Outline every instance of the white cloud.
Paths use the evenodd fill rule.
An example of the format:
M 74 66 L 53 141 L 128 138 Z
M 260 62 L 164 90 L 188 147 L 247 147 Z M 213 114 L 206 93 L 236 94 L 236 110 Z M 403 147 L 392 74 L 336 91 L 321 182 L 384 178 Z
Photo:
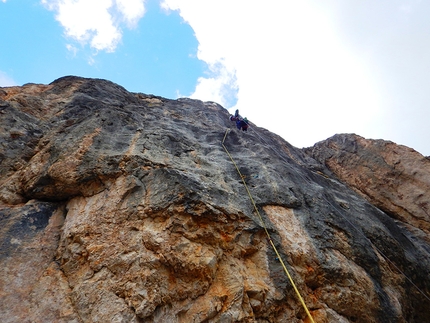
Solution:
M 123 18 L 123 19 L 129 28 L 134 28 L 137 24 L 141 17 L 142 18 L 145 12 L 144 1 L 140 0 L 116 0 L 116 5 Z
M 421 0 L 383 1 L 364 0 L 360 1 L 275 0 L 259 1 L 217 0 L 160 0 L 162 7 L 167 10 L 176 10 L 193 29 L 199 44 L 197 57 L 208 64 L 210 70 L 207 76 L 198 79 L 192 98 L 215 101 L 232 110 L 239 108 L 242 114 L 264 127 L 279 134 L 298 147 L 307 146 L 340 132 L 354 132 L 366 137 L 393 140 L 430 154 L 426 140 L 430 135 L 430 128 L 422 124 L 430 118 L 430 93 L 426 87 L 430 80 L 430 65 L 427 61 L 430 54 L 430 43 L 428 39 L 430 3 Z M 56 18 L 63 26 L 67 37 L 97 50 L 114 51 L 121 39 L 123 27 L 133 28 L 145 12 L 145 0 L 40 0 L 51 10 L 56 11 Z M 71 53 L 79 47 L 69 44 Z
M 191 1 L 163 0 L 160 5 L 166 10 L 178 10 L 185 21 L 187 21 L 193 29 L 199 42 L 197 57 L 208 64 L 210 72 L 208 77 L 199 77 L 195 92 L 190 96 L 194 98 L 217 102 L 225 106 L 230 106 L 236 102 L 237 92 L 238 88 L 237 83 L 236 67 L 234 63 L 226 50 L 228 47 L 223 39 L 227 28 L 224 24 L 230 22 L 225 19 L 219 20 L 219 10 L 224 8 L 227 2 L 223 1 L 218 2 L 210 1 Z
M 2 71 L 0 71 L 0 87 L 3 87 L 14 86 L 18 84 L 10 77 L 4 72 Z M 3 2 L 5 2 L 4 0 Z
M 68 51 L 72 54 L 72 57 L 75 57 L 78 51 L 78 48 L 72 44 L 66 44 L 66 47 Z
M 195 92 L 192 96 L 204 100 L 216 101 L 222 104 L 235 101 L 225 97 L 226 93 L 237 93 L 237 106 L 226 105 L 232 110 L 238 108 L 252 120 L 258 120 L 258 124 L 277 132 L 296 145 L 305 146 L 316 142 L 314 130 L 319 128 L 321 140 L 333 134 L 333 124 L 340 123 L 343 131 L 360 131 L 358 125 L 371 115 L 378 113 L 378 97 L 375 93 L 369 80 L 368 71 L 359 59 L 346 50 L 332 32 L 330 21 L 306 1 L 285 1 L 273 0 L 265 2 L 263 7 L 260 2 L 247 2 L 245 7 L 242 2 L 226 0 L 197 2 L 190 0 L 163 0 L 163 7 L 173 10 L 179 10 L 180 14 L 192 27 L 199 42 L 198 58 L 217 68 L 218 72 L 212 77 L 199 79 Z
M 196 89 L 194 93 L 189 97 L 198 99 L 207 98 L 206 100 L 210 100 L 218 103 L 224 106 L 231 106 L 236 103 L 238 86 L 237 84 L 236 73 L 234 69 L 228 69 L 221 59 L 217 63 L 209 65 L 212 77 L 200 77 L 197 82 Z
M 48 9 L 56 12 L 56 18 L 64 28 L 66 36 L 84 45 L 88 44 L 93 48 L 97 50 L 104 50 L 108 52 L 114 51 L 121 39 L 122 35 L 121 23 L 123 23 L 129 28 L 135 27 L 139 19 L 143 17 L 145 10 L 144 4 L 145 0 L 46 0 L 42 0 L 42 2 Z

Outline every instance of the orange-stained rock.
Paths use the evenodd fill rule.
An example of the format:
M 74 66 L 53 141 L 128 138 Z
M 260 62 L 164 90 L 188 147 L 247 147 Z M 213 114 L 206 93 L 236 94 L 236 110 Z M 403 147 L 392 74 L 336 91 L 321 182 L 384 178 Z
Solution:
M 375 205 L 396 219 L 411 227 L 411 230 L 419 229 L 423 231 L 422 237 L 430 241 L 430 158 L 424 156 L 412 149 L 389 141 L 365 139 L 356 135 L 337 135 L 322 142 L 318 143 L 309 150 L 314 158 L 324 164 L 343 181 Z
M 2 322 L 182 322 L 310 322 L 288 275 L 292 279 L 315 322 L 427 322 L 430 303 L 430 243 L 428 238 L 429 160 L 408 149 L 391 143 L 369 141 L 357 136 L 339 136 L 305 150 L 295 148 L 279 137 L 252 124 L 247 133 L 239 132 L 230 121 L 228 112 L 216 103 L 185 99 L 172 100 L 140 93 L 131 93 L 109 81 L 68 76 L 47 85 L 28 84 L 22 87 L 0 88 L 0 316 Z M 224 143 L 241 173 L 242 178 L 220 142 Z

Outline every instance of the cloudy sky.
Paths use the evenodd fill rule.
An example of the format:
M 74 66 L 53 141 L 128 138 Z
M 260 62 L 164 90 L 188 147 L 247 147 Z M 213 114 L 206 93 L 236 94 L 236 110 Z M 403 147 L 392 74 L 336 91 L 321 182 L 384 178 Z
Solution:
M 355 133 L 367 138 L 390 140 L 413 148 L 426 156 L 430 155 L 430 105 L 430 1 L 412 0 L 293 0 L 244 1 L 240 0 L 0 0 L 0 34 L 2 41 L 0 56 L 0 86 L 22 85 L 29 82 L 46 84 L 63 75 L 105 78 L 124 86 L 128 91 L 149 93 L 174 99 L 183 96 L 218 102 L 232 112 L 237 108 L 253 122 L 278 134 L 297 147 L 308 147 L 337 133 Z

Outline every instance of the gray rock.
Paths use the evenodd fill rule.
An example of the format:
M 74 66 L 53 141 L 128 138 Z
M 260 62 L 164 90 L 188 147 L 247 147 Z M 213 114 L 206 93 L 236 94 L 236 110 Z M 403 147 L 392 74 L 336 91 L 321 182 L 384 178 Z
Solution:
M 23 321 L 23 307 L 32 309 L 31 321 L 41 322 L 48 311 L 53 322 L 221 322 L 307 322 L 306 314 L 282 266 L 281 259 L 295 282 L 316 322 L 427 322 L 430 303 L 430 248 L 424 218 L 411 207 L 401 214 L 371 199 L 385 191 L 381 182 L 366 196 L 348 178 L 369 178 L 350 171 L 346 177 L 338 169 L 350 169 L 345 160 L 359 160 L 353 165 L 380 164 L 384 154 L 376 148 L 369 154 L 360 154 L 360 139 L 347 136 L 341 149 L 319 143 L 313 149 L 300 150 L 276 135 L 252 123 L 248 132 L 240 132 L 229 119 L 228 111 L 216 103 L 185 99 L 172 100 L 142 93 L 131 93 L 109 81 L 68 76 L 47 85 L 28 84 L 22 87 L 4 88 L 0 91 L 1 166 L 0 177 L 2 268 L 0 293 L 4 299 L 0 314 L 8 322 Z M 30 268 L 41 268 L 24 281 L 13 275 Z M 46 297 L 47 289 L 58 302 L 39 302 L 37 298 Z M 241 173 L 241 177 L 221 144 L 225 138 L 224 143 Z M 427 202 L 430 184 L 419 186 Z M 411 156 L 410 173 L 424 171 L 427 163 L 414 170 Z M 35 255 L 34 261 L 18 256 L 19 252 Z M 42 236 L 49 236 L 44 248 L 37 245 Z M 265 229 L 279 252 L 279 257 L 271 247 Z M 16 241 L 23 241 L 32 249 L 17 247 Z M 26 306 L 11 306 L 18 301 Z M 412 186 L 409 181 L 403 195 Z M 254 205 L 242 180 L 246 183 Z

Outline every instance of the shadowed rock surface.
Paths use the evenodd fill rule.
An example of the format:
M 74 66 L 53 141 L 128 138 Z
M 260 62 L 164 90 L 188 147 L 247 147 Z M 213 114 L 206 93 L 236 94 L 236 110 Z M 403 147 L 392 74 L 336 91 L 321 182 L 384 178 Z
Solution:
M 430 254 L 428 206 L 429 196 L 429 160 L 408 148 L 381 141 L 370 141 L 354 135 L 338 135 L 305 150 L 296 149 L 278 136 L 254 125 L 247 133 L 239 132 L 229 120 L 228 111 L 215 103 L 184 99 L 172 100 L 140 93 L 131 93 L 109 81 L 65 76 L 48 85 L 27 84 L 21 87 L 0 88 L 0 266 L 0 316 L 3 322 L 310 322 L 269 242 L 240 177 L 221 144 L 222 138 L 242 173 L 273 240 L 316 322 L 430 322 Z

